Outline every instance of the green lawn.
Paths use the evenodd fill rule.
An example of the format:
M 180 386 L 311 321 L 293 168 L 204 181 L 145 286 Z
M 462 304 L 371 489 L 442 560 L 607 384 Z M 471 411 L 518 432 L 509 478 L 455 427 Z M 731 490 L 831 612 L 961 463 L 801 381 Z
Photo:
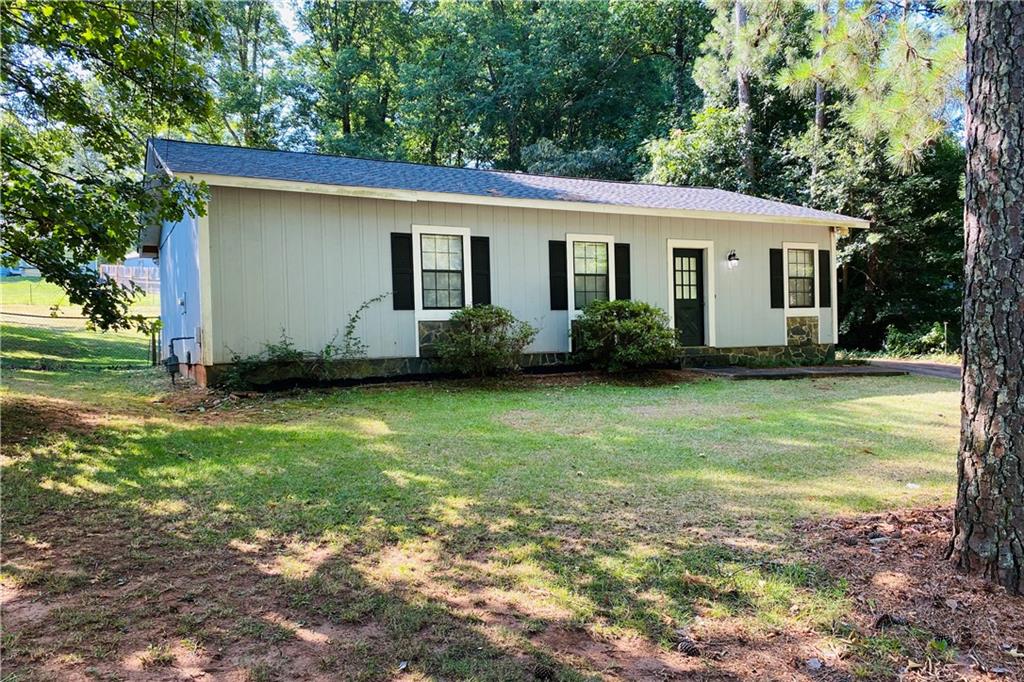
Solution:
M 5 310 L 48 314 L 51 307 L 58 306 L 62 315 L 80 315 L 80 308 L 69 303 L 66 293 L 61 288 L 38 277 L 0 277 L 0 302 Z M 160 304 L 158 292 L 139 296 L 133 304 L 133 311 L 150 316 L 158 316 Z
M 460 383 L 347 389 L 232 400 L 181 413 L 182 394 L 166 396 L 167 380 L 157 371 L 7 373 L 4 390 L 4 535 L 7 585 L 60 604 L 11 635 L 5 660 L 22 667 L 57 659 L 55 671 L 124 666 L 204 665 L 213 651 L 232 651 L 231 665 L 255 678 L 292 677 L 298 671 L 266 656 L 269 641 L 308 669 L 358 679 L 389 679 L 403 660 L 413 679 L 564 679 L 601 674 L 601 656 L 563 654 L 601 641 L 644 660 L 695 661 L 676 652 L 679 628 L 727 629 L 753 641 L 775 641 L 772 633 L 802 633 L 818 646 L 851 646 L 835 629 L 852 603 L 843 583 L 800 552 L 792 528 L 796 520 L 952 501 L 958 414 L 954 382 L 914 377 L 757 382 L 700 381 L 654 386 L 536 381 L 480 386 Z M 730 663 L 699 664 L 725 674 Z
M 102 332 L 73 327 L 45 326 L 48 320 L 32 320 L 43 324 L 31 326 L 19 323 L 9 323 L 5 320 L 0 325 L 0 365 L 4 368 L 20 367 L 43 368 L 67 368 L 88 369 L 118 367 L 145 367 L 151 365 L 149 336 L 133 331 Z

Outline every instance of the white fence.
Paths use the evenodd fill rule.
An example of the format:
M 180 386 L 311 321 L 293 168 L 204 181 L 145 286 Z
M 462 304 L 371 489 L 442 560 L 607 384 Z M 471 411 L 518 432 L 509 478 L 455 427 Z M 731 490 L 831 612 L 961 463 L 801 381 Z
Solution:
M 103 264 L 99 265 L 99 272 L 123 285 L 133 282 L 143 289 L 148 294 L 160 293 L 159 268 L 148 266 L 133 266 Z

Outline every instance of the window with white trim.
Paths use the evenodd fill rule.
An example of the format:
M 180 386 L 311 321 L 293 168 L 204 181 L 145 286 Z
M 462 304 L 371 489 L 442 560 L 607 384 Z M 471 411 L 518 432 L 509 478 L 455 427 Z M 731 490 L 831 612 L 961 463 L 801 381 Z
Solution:
M 815 251 L 808 249 L 800 249 L 792 248 L 787 250 L 788 308 L 813 308 L 815 304 Z
M 577 310 L 581 310 L 592 301 L 599 300 L 609 300 L 609 259 L 608 255 L 609 245 L 605 242 L 573 241 L 574 283 L 574 306 Z
M 420 234 L 422 282 L 422 309 L 457 309 L 464 306 L 464 274 L 463 237 L 458 235 L 440 234 Z

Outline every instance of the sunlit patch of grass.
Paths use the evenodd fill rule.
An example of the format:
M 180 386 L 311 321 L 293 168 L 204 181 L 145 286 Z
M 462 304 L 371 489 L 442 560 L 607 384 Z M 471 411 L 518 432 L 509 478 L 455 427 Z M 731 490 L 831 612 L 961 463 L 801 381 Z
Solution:
M 89 582 L 89 575 L 80 571 L 57 570 L 29 567 L 20 567 L 15 564 L 8 562 L 0 565 L 0 583 L 6 587 L 18 589 L 37 589 L 51 596 L 58 596 L 72 592 L 80 588 Z
M 163 517 L 168 517 L 181 515 L 187 512 L 188 508 L 188 504 L 183 500 L 179 499 L 165 498 L 145 502 L 140 505 L 144 513 L 154 516 Z
M 140 665 L 145 668 L 167 667 L 173 665 L 175 661 L 175 657 L 169 646 L 165 644 L 150 644 L 144 652 L 139 657 Z

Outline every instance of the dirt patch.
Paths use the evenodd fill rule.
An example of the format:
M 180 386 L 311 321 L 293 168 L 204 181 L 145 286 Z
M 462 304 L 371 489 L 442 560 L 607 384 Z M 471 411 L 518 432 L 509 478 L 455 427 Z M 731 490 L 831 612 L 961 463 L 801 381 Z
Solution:
M 533 433 L 545 432 L 565 436 L 577 436 L 594 435 L 607 425 L 603 421 L 589 414 L 580 414 L 578 422 L 573 421 L 568 415 L 556 416 L 536 410 L 512 410 L 497 417 L 497 421 L 505 426 L 521 431 Z
M 892 658 L 901 680 L 1024 679 L 1024 597 L 1012 597 L 980 578 L 958 572 L 943 556 L 953 523 L 949 508 L 930 508 L 808 522 L 798 528 L 804 535 L 805 550 L 833 575 L 847 580 L 854 608 L 850 616 L 855 647 L 885 646 L 898 638 L 902 645 Z
M 107 419 L 103 414 L 69 401 L 35 397 L 29 398 L 10 396 L 5 396 L 2 401 L 3 417 L 0 421 L 0 432 L 5 443 L 16 443 L 43 438 L 52 434 L 64 434 L 87 435 L 95 431 Z
M 238 553 L 231 547 L 198 547 L 176 541 L 159 522 L 140 528 L 131 520 L 99 511 L 49 519 L 33 525 L 31 537 L 4 537 L 5 576 L 0 583 L 0 598 L 4 611 L 3 658 L 7 671 L 44 673 L 45 679 L 139 679 L 150 680 L 195 679 L 337 679 L 355 671 L 363 661 L 347 652 L 380 635 L 374 624 L 332 622 L 328 617 L 296 608 L 296 581 L 284 580 L 261 567 L 284 548 L 276 545 L 254 554 Z M 54 589 L 53 573 L 81 575 L 71 589 Z M 31 572 L 17 569 L 18 565 L 31 566 Z
M 501 577 L 498 564 L 485 566 L 437 550 L 433 542 L 386 548 L 370 558 L 349 547 L 255 535 L 210 547 L 184 536 L 174 522 L 82 505 L 73 511 L 54 511 L 4 536 L 5 579 L 0 589 L 5 619 L 3 661 L 13 672 L 41 672 L 60 679 L 85 679 L 90 675 L 130 679 L 392 679 L 400 673 L 416 680 L 447 669 L 446 679 L 483 678 L 489 669 L 505 671 L 505 679 L 558 679 L 570 671 L 590 672 L 608 680 L 1024 680 L 1023 600 L 1009 597 L 975 578 L 959 574 L 941 559 L 949 526 L 948 510 L 930 509 L 811 522 L 800 525 L 796 553 L 847 582 L 852 608 L 830 632 L 752 623 L 726 614 L 706 612 L 697 600 L 693 618 L 666 643 L 603 628 L 599 619 L 577 623 L 569 612 Z
M 738 418 L 744 416 L 744 412 L 734 405 L 724 404 L 710 405 L 706 402 L 680 398 L 653 404 L 632 406 L 621 409 L 624 413 L 645 419 L 662 420 L 667 420 L 691 417 L 707 418 Z

